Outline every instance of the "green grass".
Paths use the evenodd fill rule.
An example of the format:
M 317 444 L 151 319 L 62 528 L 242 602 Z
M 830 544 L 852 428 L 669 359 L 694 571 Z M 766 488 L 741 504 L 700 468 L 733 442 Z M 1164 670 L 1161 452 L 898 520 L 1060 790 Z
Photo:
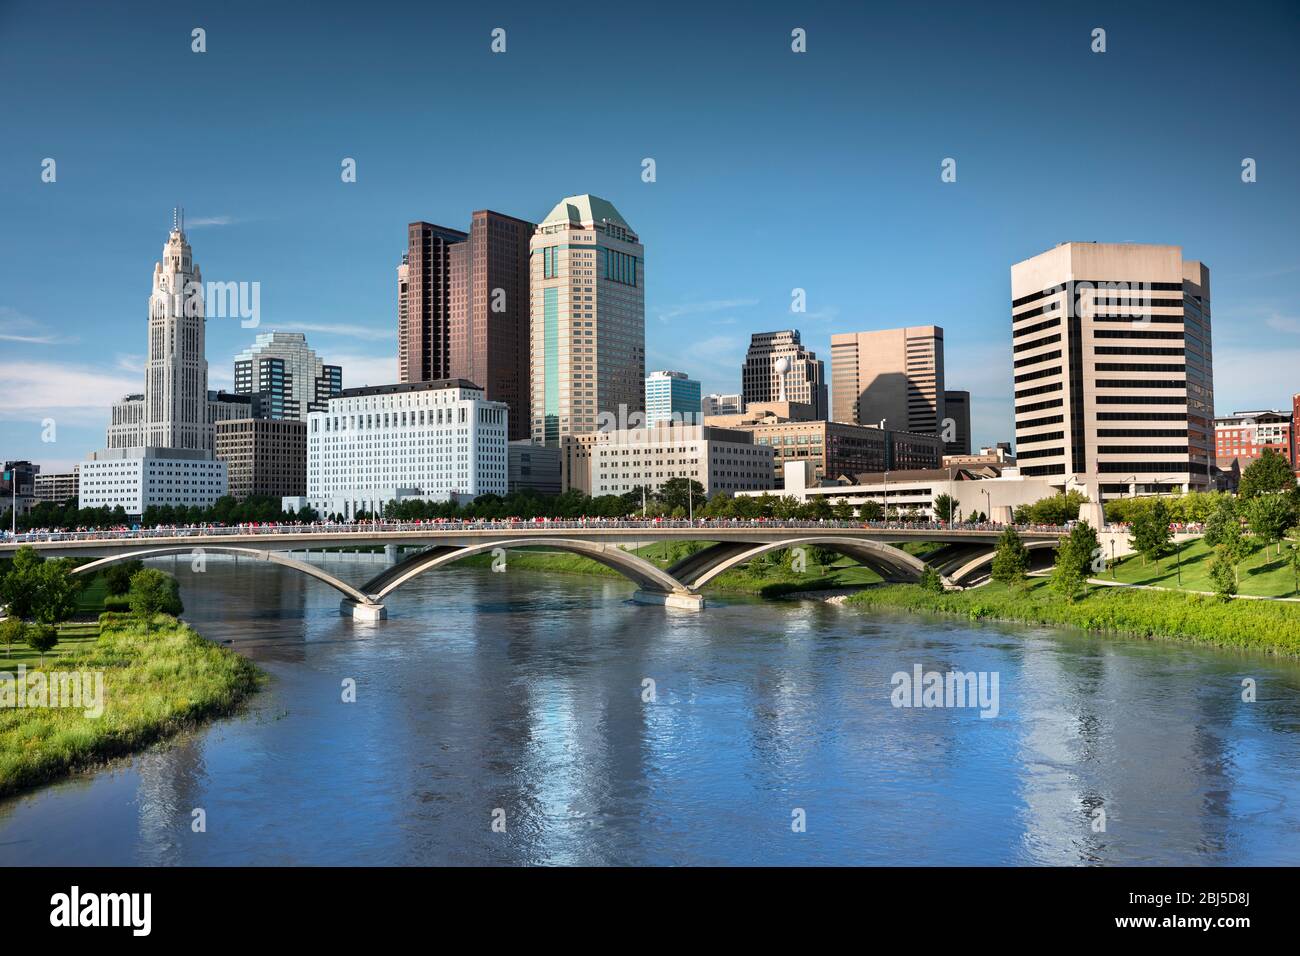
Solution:
M 820 590 L 879 583 L 882 579 L 870 569 L 846 558 L 826 566 L 810 564 L 805 572 L 797 573 L 784 566 L 766 568 L 762 574 L 756 573 L 747 565 L 724 572 L 705 586 L 704 591 L 725 591 L 766 596 L 773 596 L 807 590 Z M 507 568 L 622 578 L 620 573 L 586 557 L 570 553 L 540 549 L 510 550 L 507 559 Z M 665 569 L 688 553 L 683 543 L 661 543 L 635 548 L 632 552 Z M 484 568 L 491 566 L 493 558 L 491 554 L 480 554 L 461 560 L 457 565 Z M 711 543 L 701 543 L 701 549 Z
M 138 750 L 197 722 L 231 712 L 261 681 L 260 671 L 244 658 L 206 640 L 182 622 L 165 615 L 156 616 L 147 634 L 139 621 L 127 615 L 104 614 L 102 632 L 96 641 L 88 641 L 47 663 L 46 670 L 103 672 L 104 712 L 97 718 L 87 717 L 82 709 L 60 708 L 22 709 L 0 708 L 0 795 L 12 793 Z
M 1275 597 L 1295 597 L 1295 575 L 1287 562 L 1288 543 L 1284 542 L 1279 556 L 1276 546 L 1252 545 L 1251 553 L 1239 565 L 1239 594 Z M 1132 555 L 1115 562 L 1115 579 L 1121 582 L 1172 588 L 1179 588 L 1178 569 L 1174 554 L 1162 558 L 1158 567 L 1155 562 L 1144 563 L 1140 556 Z M 1183 543 L 1180 556 L 1182 588 L 1186 590 L 1213 591 L 1214 587 L 1209 578 L 1209 570 L 1214 554 L 1201 537 Z M 1097 577 L 1110 579 L 1109 571 Z
M 1300 605 L 1259 601 L 1225 601 L 1214 597 L 1118 588 L 1092 587 L 1086 596 L 1071 604 L 1051 589 L 1049 582 L 1035 579 L 1021 593 L 995 583 L 967 591 L 928 592 L 915 585 L 890 585 L 864 590 L 846 599 L 846 605 L 863 608 L 883 608 L 954 615 L 974 620 L 998 620 L 1079 628 L 1096 632 L 1171 639 L 1221 647 L 1242 648 L 1291 656 L 1300 655 Z
M 58 633 L 58 644 L 44 655 L 46 663 L 52 666 L 59 665 L 59 661 L 93 644 L 99 637 L 99 624 L 95 621 L 71 621 L 56 625 Z M 6 656 L 4 647 L 0 644 L 0 672 L 13 672 L 20 664 L 24 664 L 30 669 L 37 667 L 40 661 L 40 655 L 23 644 L 14 644 Z

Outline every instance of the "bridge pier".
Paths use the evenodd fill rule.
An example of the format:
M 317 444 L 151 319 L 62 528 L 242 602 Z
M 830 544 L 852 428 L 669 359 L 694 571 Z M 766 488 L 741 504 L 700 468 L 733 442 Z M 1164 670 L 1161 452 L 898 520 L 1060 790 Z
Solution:
M 702 610 L 705 606 L 705 600 L 702 594 L 687 591 L 662 592 L 639 589 L 633 594 L 632 600 L 637 603 L 651 605 L 655 605 L 695 611 Z
M 379 604 L 361 603 L 350 599 L 346 599 L 341 602 L 340 609 L 341 615 L 350 616 L 356 621 L 374 622 L 386 619 L 387 615 L 385 605 Z

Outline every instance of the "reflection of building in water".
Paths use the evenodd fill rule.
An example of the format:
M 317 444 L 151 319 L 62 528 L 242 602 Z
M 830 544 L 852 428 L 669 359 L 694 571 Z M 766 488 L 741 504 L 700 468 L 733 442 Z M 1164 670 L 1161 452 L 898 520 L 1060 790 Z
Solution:
M 1152 668 L 1141 648 L 1099 647 L 1091 657 L 1075 651 L 1059 654 L 1039 645 L 1024 655 L 1018 685 L 1034 689 L 1016 704 L 1022 710 L 1017 721 L 1025 728 L 1016 765 L 1022 768 L 1021 791 L 1025 806 L 1024 843 L 1037 862 L 1057 864 L 1104 862 L 1149 865 L 1185 860 L 1196 848 L 1218 850 L 1225 818 L 1210 802 L 1211 794 L 1229 789 L 1220 739 L 1203 728 L 1225 726 L 1232 721 L 1229 713 L 1207 713 L 1207 701 L 1199 694 L 1204 675 L 1163 673 L 1158 691 L 1152 684 Z M 1153 845 L 1148 836 L 1163 831 L 1171 836 L 1156 844 L 1167 855 L 1133 854 L 1125 846 Z M 1144 713 L 1145 720 L 1115 720 L 1114 713 Z M 1105 810 L 1105 831 L 1093 832 L 1098 809 Z M 1188 702 L 1178 707 L 1167 706 L 1172 699 Z M 1133 705 L 1150 698 L 1150 708 Z
M 201 734 L 188 732 L 175 738 L 162 749 L 147 751 L 135 760 L 135 769 L 139 776 L 138 798 L 139 816 L 139 863 L 143 865 L 175 865 L 187 862 L 184 851 L 184 842 L 191 833 L 192 811 L 203 806 L 205 775 Z

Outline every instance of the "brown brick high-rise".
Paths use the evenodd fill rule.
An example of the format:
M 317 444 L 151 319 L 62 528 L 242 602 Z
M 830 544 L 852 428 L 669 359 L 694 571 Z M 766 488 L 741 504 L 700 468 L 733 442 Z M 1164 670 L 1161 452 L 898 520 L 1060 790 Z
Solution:
M 450 250 L 468 238 L 466 233 L 419 221 L 408 224 L 408 251 L 399 270 L 399 380 L 403 383 L 446 379 L 450 377 Z
M 488 400 L 505 402 L 509 407 L 509 436 L 512 441 L 530 437 L 529 316 L 530 243 L 535 224 L 489 210 L 474 211 L 468 241 L 449 246 L 450 276 L 450 354 L 449 377 L 468 380 L 484 388 Z

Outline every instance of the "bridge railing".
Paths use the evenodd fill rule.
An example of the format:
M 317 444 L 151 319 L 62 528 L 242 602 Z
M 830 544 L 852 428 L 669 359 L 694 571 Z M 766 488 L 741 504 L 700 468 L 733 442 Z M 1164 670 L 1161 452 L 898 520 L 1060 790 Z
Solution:
M 189 537 L 309 536 L 370 535 L 387 532 L 458 533 L 469 531 L 515 532 L 520 531 L 608 530 L 650 531 L 661 530 L 857 530 L 956 533 L 966 532 L 982 536 L 1003 530 L 1007 526 L 988 522 L 951 525 L 944 522 L 869 521 L 829 519 L 704 518 L 690 519 L 589 518 L 494 519 L 354 522 L 340 523 L 157 526 L 152 528 L 105 530 L 41 530 L 12 535 L 7 532 L 0 534 L 0 543 L 9 544 L 126 540 L 171 539 Z M 1045 525 L 1013 525 L 1020 532 L 1066 534 L 1069 526 Z

